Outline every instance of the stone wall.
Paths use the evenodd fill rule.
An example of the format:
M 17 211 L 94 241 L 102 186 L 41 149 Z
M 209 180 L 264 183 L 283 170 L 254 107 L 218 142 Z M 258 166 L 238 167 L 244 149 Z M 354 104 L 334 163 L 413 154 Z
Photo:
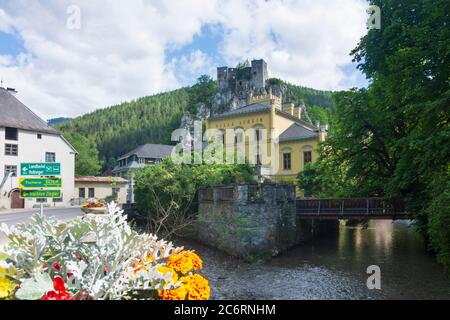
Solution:
M 249 255 L 275 255 L 295 245 L 329 231 L 338 225 L 337 221 L 317 221 L 297 219 L 295 203 L 296 197 L 294 185 L 265 183 L 257 185 L 238 185 L 231 187 L 224 187 L 200 190 L 199 195 L 199 213 L 196 227 L 198 240 L 206 244 L 214 246 L 235 256 L 242 257 Z

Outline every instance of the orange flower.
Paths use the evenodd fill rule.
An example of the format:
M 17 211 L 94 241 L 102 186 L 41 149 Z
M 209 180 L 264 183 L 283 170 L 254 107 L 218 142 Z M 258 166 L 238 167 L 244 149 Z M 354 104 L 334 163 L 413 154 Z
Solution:
M 183 274 L 187 274 L 190 270 L 198 270 L 202 269 L 202 261 L 198 255 L 191 251 L 183 251 L 179 253 L 171 256 L 167 260 L 167 266 Z
M 183 300 L 187 298 L 189 300 L 208 300 L 210 296 L 210 289 L 208 281 L 205 278 L 198 274 L 187 276 L 180 278 L 181 283 L 181 287 L 176 289 L 170 290 L 159 290 L 158 293 L 164 300 Z
M 185 282 L 189 283 L 188 295 L 188 299 L 191 300 L 208 300 L 210 296 L 210 289 L 209 284 L 207 279 L 206 279 L 202 276 L 198 274 L 195 274 L 188 277 L 190 278 Z
M 182 286 L 182 287 L 176 289 L 168 290 L 158 290 L 158 293 L 160 297 L 162 297 L 163 300 L 185 300 L 188 292 L 186 288 Z

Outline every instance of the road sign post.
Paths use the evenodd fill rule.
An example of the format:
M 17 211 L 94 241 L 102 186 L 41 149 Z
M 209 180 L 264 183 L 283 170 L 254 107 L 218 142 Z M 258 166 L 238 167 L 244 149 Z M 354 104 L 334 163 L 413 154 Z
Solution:
M 19 187 L 20 189 L 33 188 L 59 188 L 62 186 L 62 182 L 61 178 L 20 178 L 19 181 Z
M 35 190 L 21 189 L 20 192 L 20 197 L 23 198 L 60 198 L 61 196 L 61 190 L 45 190 L 47 189 L 41 190 Z
M 20 198 L 25 199 L 36 198 L 61 198 L 62 181 L 60 177 L 55 177 L 61 175 L 61 167 L 60 163 L 21 163 L 20 168 L 20 173 L 21 177 L 19 180 Z M 40 214 L 43 218 L 43 204 L 41 201 L 40 206 Z
M 59 176 L 61 173 L 61 168 L 60 163 L 21 163 L 21 176 Z

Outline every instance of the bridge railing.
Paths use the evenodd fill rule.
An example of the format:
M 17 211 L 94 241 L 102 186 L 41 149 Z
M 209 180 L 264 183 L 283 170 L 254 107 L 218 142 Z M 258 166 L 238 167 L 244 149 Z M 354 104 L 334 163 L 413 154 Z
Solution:
M 406 212 L 402 201 L 398 199 L 374 198 L 331 198 L 329 199 L 297 199 L 297 214 L 304 215 L 345 215 L 349 216 L 354 215 L 379 215 L 400 214 Z

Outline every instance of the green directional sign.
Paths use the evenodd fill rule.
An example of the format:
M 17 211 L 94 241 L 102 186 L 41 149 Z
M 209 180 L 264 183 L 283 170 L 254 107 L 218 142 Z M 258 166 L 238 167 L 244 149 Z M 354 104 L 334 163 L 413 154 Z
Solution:
M 61 198 L 61 191 L 59 190 L 20 190 L 20 198 Z
M 61 168 L 60 163 L 21 163 L 21 176 L 49 176 L 60 175 L 61 173 Z
M 20 178 L 19 181 L 19 187 L 20 189 L 33 188 L 61 188 L 62 186 L 62 182 L 61 178 Z

